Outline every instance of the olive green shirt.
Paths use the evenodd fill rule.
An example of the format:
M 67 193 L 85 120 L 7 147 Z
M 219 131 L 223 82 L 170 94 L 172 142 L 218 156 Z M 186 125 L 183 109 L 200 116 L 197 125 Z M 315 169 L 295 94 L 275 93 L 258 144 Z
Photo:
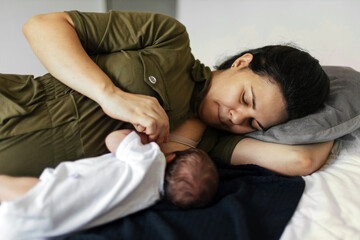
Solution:
M 86 13 L 75 11 L 68 12 L 74 24 L 75 28 L 83 47 L 96 64 L 109 76 L 116 86 L 128 92 L 156 97 L 168 115 L 171 129 L 183 122 L 194 113 L 197 106 L 204 96 L 211 77 L 211 70 L 193 57 L 186 28 L 175 19 L 164 15 L 153 13 L 111 11 L 107 13 Z M 49 74 L 35 79 L 31 76 L 1 74 L 0 79 L 0 99 L 2 107 L 0 114 L 0 172 L 15 175 L 38 175 L 46 167 L 54 167 L 60 162 L 99 155 L 108 152 L 103 141 L 108 133 L 117 129 L 129 127 L 129 124 L 107 117 L 98 104 L 64 85 Z M 211 156 L 220 158 L 229 163 L 234 147 L 243 137 L 208 128 L 203 137 L 199 147 L 209 152 Z

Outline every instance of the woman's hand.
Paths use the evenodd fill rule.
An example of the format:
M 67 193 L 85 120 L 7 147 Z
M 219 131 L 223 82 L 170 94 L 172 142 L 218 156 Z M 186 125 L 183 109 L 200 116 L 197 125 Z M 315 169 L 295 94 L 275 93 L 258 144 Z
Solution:
M 132 124 L 138 132 L 145 133 L 148 137 L 149 141 L 155 141 L 159 144 L 161 144 L 168 141 L 169 131 L 169 120 L 165 111 L 159 103 L 156 98 L 148 96 L 129 93 L 123 91 L 117 88 L 113 88 L 111 91 L 107 91 L 103 98 L 99 100 L 99 103 L 105 113 L 112 118 L 121 120 Z

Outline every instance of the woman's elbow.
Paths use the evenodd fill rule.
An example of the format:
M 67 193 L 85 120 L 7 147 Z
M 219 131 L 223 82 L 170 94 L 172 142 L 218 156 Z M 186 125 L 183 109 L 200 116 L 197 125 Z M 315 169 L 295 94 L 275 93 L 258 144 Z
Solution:
M 22 30 L 22 31 L 26 38 L 27 37 L 35 31 L 38 30 L 40 30 L 39 26 L 44 19 L 44 14 L 39 14 L 41 15 L 36 15 L 32 17 L 23 25 Z
M 299 174 L 297 175 L 304 176 L 309 175 L 315 171 L 313 168 L 313 161 L 312 159 L 307 157 L 304 157 L 299 159 L 299 170 L 298 168 Z
M 69 19 L 69 15 L 67 13 L 63 12 L 57 12 L 53 13 L 41 14 L 33 16 L 23 25 L 22 30 L 23 33 L 26 38 L 33 36 L 35 36 L 42 31 L 46 33 L 48 28 L 50 27 L 50 28 L 54 27 L 54 23 L 58 22 L 71 23 Z
M 313 159 L 315 158 L 306 154 L 301 153 L 296 155 L 296 161 L 295 171 L 296 171 L 294 175 L 302 176 L 306 176 L 311 174 L 317 170 L 318 170 L 319 167 L 316 164 L 316 159 Z
M 328 141 L 330 142 L 325 142 L 316 144 L 308 145 L 299 149 L 296 149 L 295 154 L 295 158 L 293 159 L 297 159 L 293 162 L 297 162 L 298 171 L 299 175 L 304 176 L 309 175 L 320 169 L 326 162 L 333 146 L 334 141 Z

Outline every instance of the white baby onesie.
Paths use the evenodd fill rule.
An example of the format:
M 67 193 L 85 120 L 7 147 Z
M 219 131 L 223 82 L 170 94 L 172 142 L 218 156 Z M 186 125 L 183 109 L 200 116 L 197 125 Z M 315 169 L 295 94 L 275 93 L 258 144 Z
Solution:
M 138 135 L 132 131 L 119 145 L 115 155 L 110 153 L 97 157 L 84 159 L 72 162 L 63 162 L 54 169 L 45 169 L 41 175 L 39 183 L 22 196 L 14 201 L 3 201 L 0 207 L 0 239 L 8 240 L 17 239 L 46 239 L 67 234 L 100 225 L 130 214 L 153 205 L 158 200 L 163 189 L 163 184 L 166 162 L 163 154 L 156 143 L 142 145 Z

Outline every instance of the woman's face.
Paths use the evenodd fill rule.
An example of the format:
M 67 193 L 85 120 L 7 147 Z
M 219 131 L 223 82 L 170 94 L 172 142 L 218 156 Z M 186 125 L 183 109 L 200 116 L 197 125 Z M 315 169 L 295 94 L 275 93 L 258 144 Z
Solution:
M 214 72 L 208 92 L 200 104 L 198 113 L 200 118 L 208 125 L 221 129 L 235 133 L 246 133 L 258 130 L 264 130 L 270 127 L 281 123 L 287 121 L 286 104 L 284 98 L 279 87 L 274 81 L 270 81 L 269 77 L 260 76 L 252 72 L 248 65 L 252 59 L 252 54 L 245 54 L 234 62 L 233 67 L 223 71 Z

